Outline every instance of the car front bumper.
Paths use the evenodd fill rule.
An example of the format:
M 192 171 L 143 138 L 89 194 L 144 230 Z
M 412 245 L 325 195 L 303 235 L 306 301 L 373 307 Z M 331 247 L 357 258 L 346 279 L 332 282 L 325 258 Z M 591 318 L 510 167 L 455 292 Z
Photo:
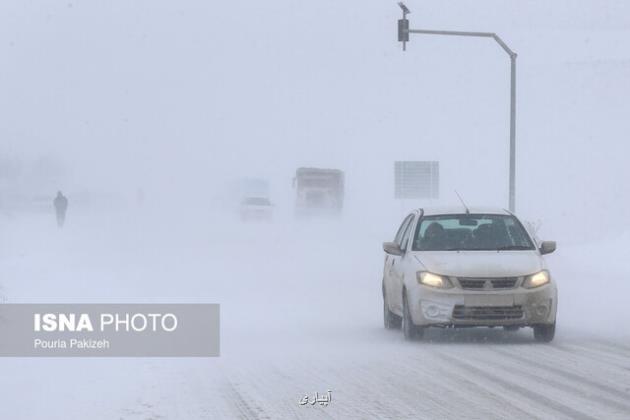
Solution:
M 469 291 L 455 288 L 446 290 L 432 288 L 420 285 L 409 293 L 409 302 L 412 319 L 416 325 L 429 326 L 505 326 L 509 325 L 520 326 L 528 326 L 542 324 L 551 324 L 555 322 L 557 306 L 557 291 L 554 284 L 549 284 L 535 289 L 527 289 L 520 287 L 514 289 L 495 291 Z

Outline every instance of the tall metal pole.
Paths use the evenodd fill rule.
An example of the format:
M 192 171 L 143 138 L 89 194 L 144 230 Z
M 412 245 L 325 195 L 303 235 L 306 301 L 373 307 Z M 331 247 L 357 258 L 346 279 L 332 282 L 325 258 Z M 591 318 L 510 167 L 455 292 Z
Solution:
M 515 137 L 516 121 L 515 122 L 516 114 L 516 54 L 510 54 L 511 64 L 511 83 L 510 106 L 510 156 L 509 179 L 509 209 L 511 212 L 515 212 L 515 194 L 516 162 L 516 141 Z
M 409 33 L 428 35 L 440 35 L 491 38 L 494 39 L 499 45 L 510 57 L 510 132 L 509 153 L 509 211 L 515 212 L 516 157 L 516 62 L 517 54 L 509 48 L 505 42 L 496 34 L 491 32 L 448 31 L 440 30 L 409 29 L 409 22 L 406 15 L 410 13 L 409 9 L 400 1 L 399 5 L 403 11 L 403 17 L 398 23 L 398 37 L 399 41 L 403 42 L 403 50 L 405 50 L 406 44 L 409 40 Z

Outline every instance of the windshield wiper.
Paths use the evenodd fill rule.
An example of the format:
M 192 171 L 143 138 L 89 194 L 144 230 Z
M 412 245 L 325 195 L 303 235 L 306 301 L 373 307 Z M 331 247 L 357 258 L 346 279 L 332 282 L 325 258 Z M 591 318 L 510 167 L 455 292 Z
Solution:
M 511 245 L 507 246 L 493 248 L 481 248 L 461 247 L 457 247 L 442 249 L 444 251 L 493 251 L 516 250 L 531 250 L 530 246 L 518 245 Z
M 499 247 L 498 246 L 497 251 L 506 250 L 531 250 L 531 247 L 523 245 L 509 245 L 507 246 Z

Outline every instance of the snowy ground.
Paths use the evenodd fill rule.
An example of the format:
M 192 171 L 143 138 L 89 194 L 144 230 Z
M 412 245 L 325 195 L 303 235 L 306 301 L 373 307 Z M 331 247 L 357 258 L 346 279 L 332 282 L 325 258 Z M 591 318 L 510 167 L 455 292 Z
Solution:
M 382 256 L 380 243 L 390 238 L 399 220 L 371 222 L 357 217 L 339 221 L 300 223 L 290 221 L 264 225 L 243 225 L 231 219 L 211 222 L 214 217 L 190 213 L 184 221 L 164 214 L 70 214 L 68 227 L 58 232 L 49 215 L 0 219 L 0 287 L 9 302 L 219 302 L 222 306 L 222 355 L 217 359 L 0 359 L 0 392 L 4 419 L 199 419 L 232 418 L 262 419 L 289 418 L 428 418 L 628 418 L 630 411 L 630 314 L 625 304 L 630 274 L 623 237 L 597 244 L 563 245 L 548 259 L 559 284 L 560 302 L 557 339 L 550 345 L 534 343 L 530 329 L 511 334 L 495 329 L 431 332 L 424 342 L 405 343 L 400 332 L 382 329 L 380 288 Z M 331 390 L 332 400 L 328 407 L 297 404 L 304 395 Z

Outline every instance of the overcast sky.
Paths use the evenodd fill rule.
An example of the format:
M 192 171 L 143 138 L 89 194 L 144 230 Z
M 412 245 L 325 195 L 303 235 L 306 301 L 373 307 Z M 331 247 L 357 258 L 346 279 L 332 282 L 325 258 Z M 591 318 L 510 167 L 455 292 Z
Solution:
M 149 190 L 202 191 L 215 188 L 231 176 L 260 175 L 287 189 L 296 166 L 341 167 L 348 175 L 348 196 L 368 205 L 375 197 L 392 197 L 393 160 L 441 160 L 442 201 L 455 203 L 454 188 L 473 203 L 507 205 L 509 81 L 509 57 L 491 40 L 413 37 L 404 54 L 396 41 L 395 26 L 400 13 L 394 1 L 350 2 L 327 0 L 304 2 L 295 0 L 226 2 L 188 1 L 61 1 L 31 2 L 6 0 L 0 6 L 0 114 L 0 152 L 29 159 L 47 156 L 62 161 L 72 175 L 65 181 L 68 189 L 135 190 L 139 185 Z M 530 217 L 577 220 L 587 211 L 606 216 L 613 208 L 630 210 L 628 189 L 622 183 L 630 174 L 626 164 L 630 82 L 630 5 L 623 1 L 408 1 L 412 28 L 495 31 L 518 53 L 517 178 L 518 209 Z

